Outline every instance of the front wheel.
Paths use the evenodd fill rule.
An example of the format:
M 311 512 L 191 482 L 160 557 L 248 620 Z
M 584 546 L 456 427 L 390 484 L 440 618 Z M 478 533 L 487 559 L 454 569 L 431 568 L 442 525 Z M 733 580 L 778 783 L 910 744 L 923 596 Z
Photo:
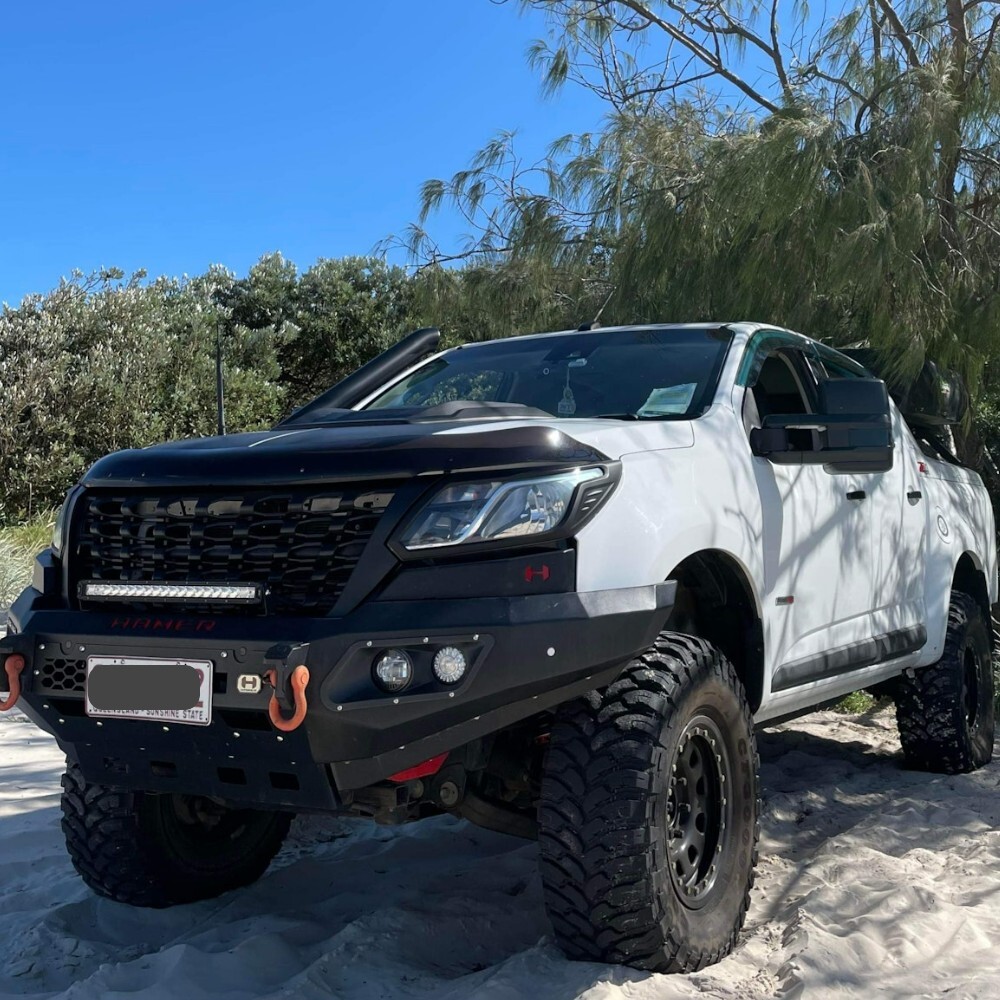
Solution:
M 205 797 L 120 791 L 86 782 L 77 764 L 69 764 L 62 781 L 62 827 L 72 863 L 87 885 L 101 896 L 137 906 L 162 907 L 209 898 L 256 880 L 264 873 L 288 832 L 292 814 L 230 808 Z
M 746 915 L 758 849 L 758 760 L 750 708 L 734 668 L 718 650 L 699 638 L 673 633 L 665 633 L 608 688 L 560 708 L 545 765 L 539 814 L 542 878 L 547 909 L 559 944 L 571 959 L 619 963 L 659 972 L 690 972 L 719 960 L 732 949 Z

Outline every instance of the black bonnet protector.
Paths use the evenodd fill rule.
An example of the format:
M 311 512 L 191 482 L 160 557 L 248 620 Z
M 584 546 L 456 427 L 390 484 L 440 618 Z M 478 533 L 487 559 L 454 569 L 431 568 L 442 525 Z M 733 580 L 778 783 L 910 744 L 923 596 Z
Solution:
M 217 486 L 298 484 L 318 480 L 401 479 L 445 473 L 471 473 L 493 469 L 522 470 L 604 462 L 608 457 L 546 424 L 508 427 L 501 421 L 484 428 L 481 422 L 471 431 L 466 421 L 438 421 L 310 427 L 194 439 L 115 453 L 98 461 L 81 480 L 89 487 L 175 486 L 208 483 Z

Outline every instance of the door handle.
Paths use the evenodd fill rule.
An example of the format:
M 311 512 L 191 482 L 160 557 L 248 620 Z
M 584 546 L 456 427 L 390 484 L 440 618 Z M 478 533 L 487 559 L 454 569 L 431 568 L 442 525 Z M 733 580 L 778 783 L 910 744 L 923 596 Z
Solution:
M 846 493 L 846 498 L 850 501 L 862 501 L 866 499 L 867 495 L 866 490 L 853 490 Z
M 914 505 L 922 499 L 922 492 L 919 490 L 911 490 L 907 492 L 907 498 L 911 505 Z

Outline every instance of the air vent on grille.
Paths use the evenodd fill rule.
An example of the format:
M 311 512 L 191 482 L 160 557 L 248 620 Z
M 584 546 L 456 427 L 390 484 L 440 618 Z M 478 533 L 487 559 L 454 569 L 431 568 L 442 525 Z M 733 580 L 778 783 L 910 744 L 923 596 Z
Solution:
M 591 511 L 600 503 L 610 488 L 610 484 L 606 482 L 586 488 L 582 495 L 578 512 L 582 515 Z
M 328 613 L 343 590 L 393 494 L 383 490 L 342 490 L 332 489 L 238 493 L 192 489 L 167 495 L 90 493 L 82 500 L 83 511 L 77 523 L 73 572 L 76 580 L 212 583 L 258 583 L 265 589 L 267 610 L 276 614 L 321 615 Z M 123 600 L 125 606 L 156 609 L 156 600 L 139 602 Z M 260 609 L 232 607 L 234 613 L 255 613 Z

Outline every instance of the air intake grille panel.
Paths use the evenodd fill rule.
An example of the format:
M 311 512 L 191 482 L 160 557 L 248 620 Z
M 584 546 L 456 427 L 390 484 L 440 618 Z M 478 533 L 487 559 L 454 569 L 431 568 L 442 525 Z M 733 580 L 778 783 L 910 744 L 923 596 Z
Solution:
M 75 580 L 192 583 L 256 583 L 263 588 L 269 614 L 321 616 L 329 612 L 344 589 L 393 494 L 378 490 L 323 490 L 236 492 L 186 490 L 171 494 L 89 493 L 82 498 L 83 511 L 77 519 L 71 566 Z M 260 607 L 214 605 L 212 613 L 260 613 Z M 155 600 L 122 600 L 122 607 L 159 609 Z M 177 611 L 177 601 L 162 605 Z

